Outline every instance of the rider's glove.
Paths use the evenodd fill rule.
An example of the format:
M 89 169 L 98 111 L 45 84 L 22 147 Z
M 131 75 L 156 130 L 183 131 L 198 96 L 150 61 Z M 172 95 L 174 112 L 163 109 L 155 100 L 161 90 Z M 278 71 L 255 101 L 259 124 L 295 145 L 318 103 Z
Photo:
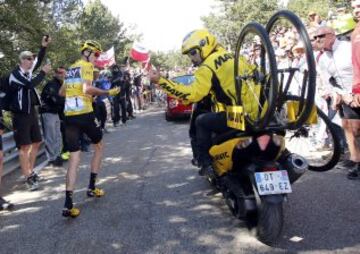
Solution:
M 120 88 L 118 87 L 114 88 L 113 88 L 109 90 L 108 91 L 108 95 L 111 96 L 115 96 L 120 93 Z

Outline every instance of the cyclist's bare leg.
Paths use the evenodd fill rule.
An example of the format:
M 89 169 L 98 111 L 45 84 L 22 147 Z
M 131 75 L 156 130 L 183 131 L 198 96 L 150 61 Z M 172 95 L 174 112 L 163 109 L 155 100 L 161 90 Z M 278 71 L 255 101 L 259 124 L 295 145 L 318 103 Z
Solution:
M 103 151 L 103 141 L 101 141 L 98 143 L 93 145 L 95 151 L 91 162 L 91 172 L 94 173 L 98 173 L 100 170 L 101 163 L 102 159 Z
M 77 176 L 77 172 L 80 161 L 81 156 L 81 152 L 79 151 L 75 151 L 77 152 L 72 152 L 70 153 L 69 166 L 67 171 L 66 180 L 66 190 L 69 191 L 73 191 L 75 187 L 76 178 Z

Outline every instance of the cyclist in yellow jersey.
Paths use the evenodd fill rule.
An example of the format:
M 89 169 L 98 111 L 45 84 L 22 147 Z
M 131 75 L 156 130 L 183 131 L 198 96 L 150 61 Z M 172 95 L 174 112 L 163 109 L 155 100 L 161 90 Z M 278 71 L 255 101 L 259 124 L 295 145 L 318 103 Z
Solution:
M 225 107 L 228 106 L 236 105 L 236 93 L 234 75 L 234 60 L 233 55 L 224 49 L 217 41 L 214 35 L 205 29 L 199 29 L 191 32 L 185 36 L 182 45 L 182 54 L 187 55 L 198 69 L 194 74 L 195 79 L 191 85 L 187 86 L 171 81 L 160 76 L 159 70 L 151 70 L 149 74 L 151 81 L 156 84 L 170 95 L 186 102 L 198 102 L 210 93 L 212 100 L 213 112 L 202 114 L 196 120 L 196 141 L 198 148 L 200 169 L 199 174 L 214 177 L 215 173 L 211 165 L 211 158 L 208 151 L 211 146 L 211 138 L 212 132 L 219 133 L 223 133 L 230 129 L 227 125 Z M 240 58 L 239 69 L 241 74 L 252 73 L 256 66 L 250 65 L 244 58 Z M 244 104 L 255 109 L 250 96 L 244 96 Z
M 117 88 L 107 90 L 103 90 L 92 86 L 94 67 L 95 60 L 99 57 L 102 50 L 100 44 L 95 41 L 86 40 L 81 46 L 81 59 L 79 60 L 68 69 L 64 83 L 60 90 L 60 95 L 65 96 L 65 135 L 70 153 L 69 165 L 66 178 L 66 194 L 65 203 L 62 215 L 66 217 L 77 217 L 81 211 L 73 206 L 73 192 L 75 184 L 78 166 L 80 162 L 80 154 L 79 137 L 81 133 L 85 133 L 91 140 L 94 145 L 94 155 L 91 162 L 91 171 L 89 184 L 87 194 L 88 197 L 100 197 L 104 195 L 104 190 L 95 187 L 96 178 L 100 168 L 103 150 L 102 133 L 100 128 L 95 121 L 95 117 L 92 106 L 92 96 L 107 95 L 113 96 L 119 93 L 121 89 Z

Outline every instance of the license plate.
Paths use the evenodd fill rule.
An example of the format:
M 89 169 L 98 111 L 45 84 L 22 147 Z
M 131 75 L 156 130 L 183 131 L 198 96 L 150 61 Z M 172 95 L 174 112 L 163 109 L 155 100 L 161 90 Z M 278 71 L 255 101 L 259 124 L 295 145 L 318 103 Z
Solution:
M 289 179 L 288 174 L 286 170 L 279 170 L 281 171 L 261 172 L 256 172 L 255 174 L 255 178 L 259 194 L 260 195 L 281 194 L 286 193 L 290 193 L 292 192 L 291 185 Z

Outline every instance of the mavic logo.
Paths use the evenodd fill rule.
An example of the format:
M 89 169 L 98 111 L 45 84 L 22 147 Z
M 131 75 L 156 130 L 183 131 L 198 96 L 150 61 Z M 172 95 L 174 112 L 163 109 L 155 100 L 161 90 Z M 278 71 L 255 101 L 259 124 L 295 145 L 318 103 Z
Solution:
M 230 59 L 232 59 L 233 58 L 231 54 L 225 54 L 218 57 L 218 58 L 214 60 L 215 68 L 216 69 L 217 69 L 224 63 Z
M 176 97 L 181 100 L 187 100 L 187 97 L 191 94 L 185 94 L 182 92 L 176 90 L 165 83 L 160 84 L 158 85 L 163 88 L 163 89 L 167 91 L 172 95 Z
M 214 156 L 214 158 L 217 162 L 217 160 L 222 160 L 228 158 L 229 158 L 228 152 L 223 152 L 225 153 L 218 154 Z

